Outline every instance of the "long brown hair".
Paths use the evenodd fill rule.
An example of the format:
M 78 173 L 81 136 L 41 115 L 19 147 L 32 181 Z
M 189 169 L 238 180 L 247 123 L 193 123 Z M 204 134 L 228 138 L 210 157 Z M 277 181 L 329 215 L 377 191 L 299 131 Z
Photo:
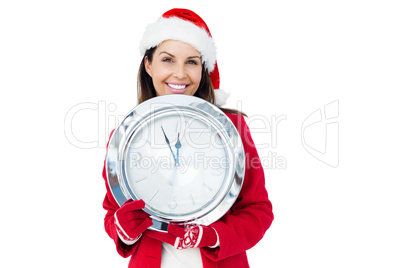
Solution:
M 137 99 L 139 104 L 147 100 L 157 96 L 156 91 L 154 87 L 152 79 L 146 71 L 145 68 L 145 58 L 147 58 L 149 62 L 152 62 L 154 53 L 156 46 L 147 50 L 141 62 L 138 73 L 137 84 Z M 216 105 L 214 90 L 209 73 L 202 63 L 202 75 L 199 87 L 193 96 L 201 98 L 215 105 Z M 234 109 L 230 109 L 224 108 L 219 107 L 222 111 L 228 113 L 246 115 L 240 111 Z

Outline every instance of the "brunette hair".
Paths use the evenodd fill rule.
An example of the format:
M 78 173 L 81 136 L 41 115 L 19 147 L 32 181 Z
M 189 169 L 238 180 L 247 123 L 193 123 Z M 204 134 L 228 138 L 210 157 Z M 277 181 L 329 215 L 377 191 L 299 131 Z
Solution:
M 145 68 L 145 58 L 147 58 L 149 62 L 152 62 L 154 54 L 156 47 L 152 47 L 146 51 L 140 65 L 138 73 L 137 84 L 137 96 L 138 104 L 157 96 L 155 88 L 154 88 L 152 79 L 146 71 Z M 210 76 L 207 70 L 202 63 L 202 75 L 199 87 L 193 96 L 201 98 L 215 105 L 216 104 L 214 90 Z M 234 109 L 220 108 L 224 112 L 228 113 L 246 115 L 240 111 Z

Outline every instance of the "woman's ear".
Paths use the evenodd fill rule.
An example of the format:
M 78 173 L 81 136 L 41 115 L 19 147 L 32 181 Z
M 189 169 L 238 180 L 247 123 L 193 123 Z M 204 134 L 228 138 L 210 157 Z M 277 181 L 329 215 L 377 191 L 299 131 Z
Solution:
M 152 67 L 151 62 L 149 62 L 148 58 L 146 55 L 144 59 L 145 69 L 146 71 L 151 78 L 152 76 Z

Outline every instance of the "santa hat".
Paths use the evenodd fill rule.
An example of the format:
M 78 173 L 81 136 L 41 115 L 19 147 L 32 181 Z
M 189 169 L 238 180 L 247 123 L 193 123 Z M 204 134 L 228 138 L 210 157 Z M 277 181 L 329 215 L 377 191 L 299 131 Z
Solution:
M 179 9 L 175 8 L 165 12 L 159 20 L 147 26 L 140 44 L 140 50 L 141 56 L 144 56 L 146 51 L 152 47 L 156 47 L 164 41 L 167 40 L 176 40 L 184 42 L 193 46 L 196 50 L 200 52 L 203 63 L 210 75 L 215 94 L 216 104 L 220 106 L 224 105 L 228 97 L 228 94 L 219 89 L 220 80 L 218 67 L 216 59 L 216 48 L 210 32 L 206 24 L 202 19 L 202 18 L 192 11 L 185 9 Z

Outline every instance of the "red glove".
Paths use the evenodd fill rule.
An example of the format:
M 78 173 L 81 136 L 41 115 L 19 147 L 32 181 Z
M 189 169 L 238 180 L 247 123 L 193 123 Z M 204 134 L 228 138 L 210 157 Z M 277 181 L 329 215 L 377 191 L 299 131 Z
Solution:
M 169 224 L 168 233 L 156 232 L 154 231 L 147 234 L 152 237 L 162 241 L 168 243 L 173 246 L 177 249 L 197 248 L 207 247 L 216 248 L 219 244 L 219 240 L 218 236 L 216 232 L 212 227 L 200 225 L 187 225 L 183 227 L 178 226 L 173 224 Z
M 144 231 L 153 224 L 149 216 L 146 212 L 142 210 L 145 206 L 144 200 L 128 200 L 116 211 L 114 215 L 115 221 L 115 226 L 119 237 L 125 244 L 130 245 L 134 244 L 141 236 Z

